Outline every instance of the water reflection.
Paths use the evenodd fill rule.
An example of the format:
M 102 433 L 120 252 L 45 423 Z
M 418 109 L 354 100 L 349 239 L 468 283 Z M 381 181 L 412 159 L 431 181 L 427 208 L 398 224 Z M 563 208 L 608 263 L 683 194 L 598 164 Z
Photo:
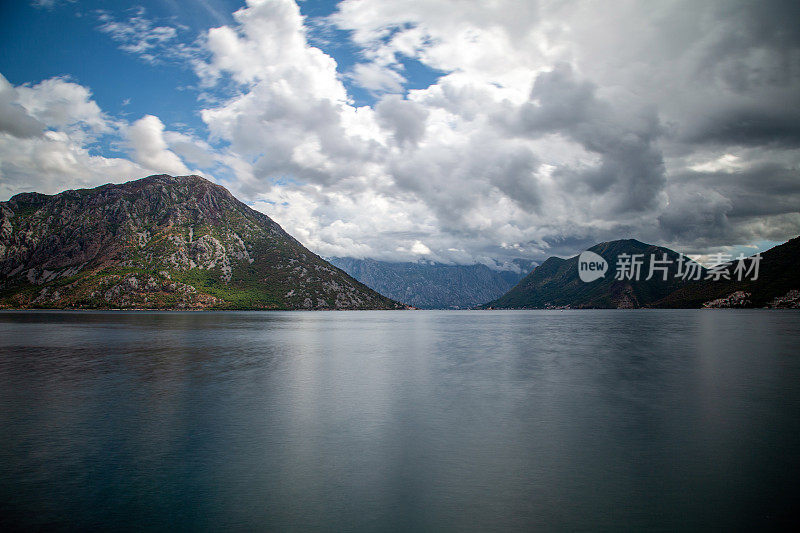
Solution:
M 0 501 L 4 502 L 0 526 L 108 528 L 127 523 L 131 528 L 421 530 L 721 528 L 769 524 L 787 518 L 800 451 L 800 362 L 795 349 L 800 339 L 800 314 L 792 312 L 619 311 L 565 312 L 107 313 L 0 313 Z

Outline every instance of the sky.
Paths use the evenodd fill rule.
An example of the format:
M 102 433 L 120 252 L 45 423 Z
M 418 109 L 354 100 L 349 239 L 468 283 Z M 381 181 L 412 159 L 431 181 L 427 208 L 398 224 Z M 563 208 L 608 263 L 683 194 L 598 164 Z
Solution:
M 35 0 L 0 3 L 0 201 L 25 191 L 52 193 L 159 174 L 198 174 L 225 186 L 252 207 L 267 214 L 317 254 L 397 261 L 428 260 L 505 268 L 511 259 L 572 255 L 598 242 L 630 237 L 690 254 L 760 251 L 800 234 L 800 3 L 795 1 L 677 0 L 672 1 L 368 0 L 316 1 L 272 0 L 118 1 Z

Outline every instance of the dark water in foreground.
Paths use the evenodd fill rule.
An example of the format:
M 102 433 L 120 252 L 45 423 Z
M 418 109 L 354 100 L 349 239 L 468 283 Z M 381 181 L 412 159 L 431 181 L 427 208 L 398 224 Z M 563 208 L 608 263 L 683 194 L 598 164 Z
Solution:
M 761 529 L 785 525 L 794 518 L 800 460 L 800 313 L 756 311 L 681 311 L 435 312 L 0 313 L 0 530 L 12 527 L 241 530 L 424 531 L 428 530 Z

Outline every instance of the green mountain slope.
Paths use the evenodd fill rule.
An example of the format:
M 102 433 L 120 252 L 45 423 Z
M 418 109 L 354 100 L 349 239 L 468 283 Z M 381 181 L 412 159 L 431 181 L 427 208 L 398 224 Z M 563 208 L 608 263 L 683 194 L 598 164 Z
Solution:
M 599 244 L 589 249 L 601 256 L 608 262 L 609 270 L 605 276 L 590 282 L 581 281 L 578 271 L 579 256 L 566 259 L 551 257 L 534 270 L 503 296 L 483 306 L 494 308 L 627 308 L 653 307 L 674 308 L 726 307 L 797 307 L 800 303 L 800 271 L 797 267 L 800 256 L 800 236 L 761 254 L 758 279 L 754 280 L 747 276 L 741 281 L 736 281 L 735 262 L 725 268 L 727 279 L 707 279 L 709 272 L 701 268 L 701 279 L 696 281 L 680 279 L 677 275 L 679 254 L 669 249 L 647 244 L 634 240 L 620 240 Z M 641 274 L 638 280 L 617 280 L 614 276 L 619 254 L 643 254 Z M 651 257 L 662 258 L 664 253 L 667 257 L 668 263 L 666 282 L 658 271 L 647 281 Z M 751 258 L 744 261 L 747 267 L 751 266 Z
M 157 175 L 119 185 L 110 184 L 91 189 L 65 191 L 56 195 L 22 193 L 0 204 L 0 308 L 147 308 L 170 309 L 188 308 L 281 309 L 396 309 L 404 306 L 371 290 L 305 248 L 268 217 L 235 199 L 225 188 L 197 176 L 176 177 Z
M 728 266 L 726 270 L 728 279 L 706 280 L 689 283 L 655 304 L 660 307 L 788 307 L 797 308 L 800 302 L 800 237 L 797 237 L 762 253 L 757 278 L 753 281 L 749 275 L 739 282 L 734 270 L 735 265 Z M 751 259 L 744 261 L 749 268 Z
M 505 308 L 555 308 L 560 307 L 583 308 L 633 308 L 644 307 L 667 296 L 681 286 L 681 282 L 675 279 L 678 253 L 666 248 L 650 245 L 634 240 L 619 240 L 599 244 L 589 249 L 607 260 L 610 271 L 604 277 L 588 283 L 581 281 L 578 272 L 578 256 L 567 259 L 551 257 L 536 268 L 505 295 L 489 303 L 484 307 Z M 644 254 L 640 280 L 614 280 L 614 270 L 619 254 Z M 651 254 L 660 259 L 666 253 L 670 263 L 666 282 L 661 279 L 662 274 L 657 273 L 651 280 L 645 280 L 649 271 Z

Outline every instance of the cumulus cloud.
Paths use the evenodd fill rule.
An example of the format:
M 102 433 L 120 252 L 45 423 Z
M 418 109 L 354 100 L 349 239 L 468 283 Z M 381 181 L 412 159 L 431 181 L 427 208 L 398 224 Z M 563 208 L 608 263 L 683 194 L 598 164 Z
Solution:
M 91 93 L 87 88 L 61 78 L 53 78 L 34 85 L 13 86 L 0 74 L 0 197 L 5 199 L 19 192 L 36 191 L 52 194 L 67 188 L 94 186 L 113 181 L 119 181 L 141 176 L 145 170 L 140 166 L 123 158 L 107 158 L 94 153 L 93 146 L 98 136 L 115 131 L 118 124 L 109 120 L 92 99 Z
M 42 134 L 44 127 L 42 123 L 28 113 L 24 107 L 18 103 L 18 96 L 16 91 L 12 85 L 0 73 L 0 132 L 6 133 L 16 137 L 24 138 L 37 136 Z
M 168 149 L 164 136 L 165 126 L 158 117 L 148 115 L 138 120 L 128 127 L 127 134 L 133 153 L 134 160 L 144 168 L 150 169 L 155 173 L 163 174 L 184 175 L 189 173 L 188 169 L 176 154 Z
M 473 262 L 479 257 L 541 256 L 566 244 L 632 236 L 663 243 L 713 247 L 736 239 L 758 239 L 754 217 L 765 227 L 791 228 L 792 209 L 753 210 L 756 182 L 744 180 L 726 188 L 713 164 L 733 164 L 721 159 L 731 146 L 747 147 L 734 153 L 736 172 L 756 172 L 764 183 L 797 181 L 797 119 L 780 110 L 797 109 L 798 77 L 776 67 L 797 60 L 795 38 L 773 36 L 767 28 L 781 29 L 783 35 L 798 34 L 777 15 L 750 17 L 752 10 L 677 1 L 654 9 L 642 5 L 622 10 L 594 4 L 480 3 L 344 0 L 327 23 L 348 31 L 364 59 L 347 74 L 353 84 L 377 93 L 393 91 L 370 107 L 353 107 L 333 59 L 308 42 L 304 22 L 295 3 L 288 0 L 252 1 L 235 15 L 236 25 L 210 29 L 206 40 L 211 59 L 195 66 L 199 76 L 215 82 L 227 76 L 241 86 L 240 95 L 203 110 L 201 115 L 215 138 L 229 143 L 229 153 L 249 162 L 241 168 L 240 193 L 267 201 L 263 209 L 329 255 L 398 254 L 414 257 L 414 242 L 424 243 L 433 257 Z M 341 197 L 384 198 L 386 208 L 413 210 L 418 218 L 366 233 L 382 215 L 361 206 L 361 213 L 373 213 L 368 220 L 346 207 Z M 427 89 L 404 91 L 403 61 L 411 60 L 445 73 Z M 772 168 L 762 165 L 765 146 L 778 158 Z M 769 203 L 770 192 L 755 204 Z
M 666 181 L 662 155 L 656 143 L 661 133 L 658 118 L 650 108 L 635 111 L 631 105 L 615 106 L 598 98 L 594 84 L 576 79 L 570 66 L 560 63 L 551 71 L 537 75 L 529 100 L 517 110 L 505 110 L 505 116 L 511 117 L 512 125 L 519 133 L 537 137 L 556 132 L 577 142 L 586 150 L 601 156 L 599 165 L 581 169 L 563 167 L 557 171 L 564 186 L 573 194 L 582 190 L 586 193 L 600 196 L 607 207 L 605 216 L 616 216 L 628 211 L 639 211 L 655 207 Z
M 184 160 L 199 167 L 206 168 L 212 167 L 219 162 L 221 158 L 217 155 L 213 147 L 203 140 L 188 134 L 175 131 L 163 131 L 163 138 L 170 150 L 181 157 Z
M 400 73 L 393 69 L 374 63 L 360 63 L 355 65 L 350 76 L 354 80 L 356 84 L 368 90 L 378 93 L 383 92 L 396 93 L 401 91 L 406 80 Z
M 28 114 L 50 127 L 60 129 L 68 129 L 76 126 L 94 133 L 106 133 L 112 130 L 109 120 L 94 101 L 90 89 L 61 77 L 57 77 L 45 80 L 33 86 L 24 85 L 16 89 L 18 103 L 24 108 Z
M 425 133 L 426 127 L 425 122 L 429 112 L 421 105 L 412 101 L 405 100 L 398 96 L 393 95 L 383 98 L 375 107 L 378 121 L 380 125 L 390 131 L 395 142 L 401 146 L 407 143 L 416 145 Z
M 7 155 L 1 160 L 3 177 L 57 163 L 74 175 L 100 168 L 185 173 L 188 165 L 218 169 L 236 194 L 271 216 L 312 249 L 325 255 L 497 264 L 522 255 L 537 260 L 551 254 L 568 255 L 598 241 L 633 237 L 696 253 L 766 240 L 783 240 L 800 233 L 800 28 L 796 1 L 743 2 L 674 0 L 653 5 L 499 0 L 495 2 L 343 0 L 325 21 L 306 21 L 293 0 L 248 0 L 229 24 L 210 29 L 191 42 L 191 53 L 168 56 L 170 46 L 181 51 L 181 31 L 148 20 L 140 11 L 124 22 L 107 15 L 101 28 L 132 54 L 179 59 L 192 66 L 209 98 L 198 100 L 198 111 L 209 133 L 207 138 L 174 131 L 152 115 L 130 124 L 111 120 L 96 107 L 89 91 L 62 78 L 16 88 L 0 83 L 0 128 L 6 153 L 30 154 L 13 164 Z M 344 30 L 358 53 L 353 66 L 343 70 L 309 35 L 310 26 Z M 91 137 L 116 133 L 131 149 L 131 160 L 87 159 Z M 441 74 L 426 88 L 407 90 L 411 63 Z M 347 88 L 371 91 L 376 103 L 356 107 Z M 33 156 L 35 145 L 55 152 L 42 160 Z

